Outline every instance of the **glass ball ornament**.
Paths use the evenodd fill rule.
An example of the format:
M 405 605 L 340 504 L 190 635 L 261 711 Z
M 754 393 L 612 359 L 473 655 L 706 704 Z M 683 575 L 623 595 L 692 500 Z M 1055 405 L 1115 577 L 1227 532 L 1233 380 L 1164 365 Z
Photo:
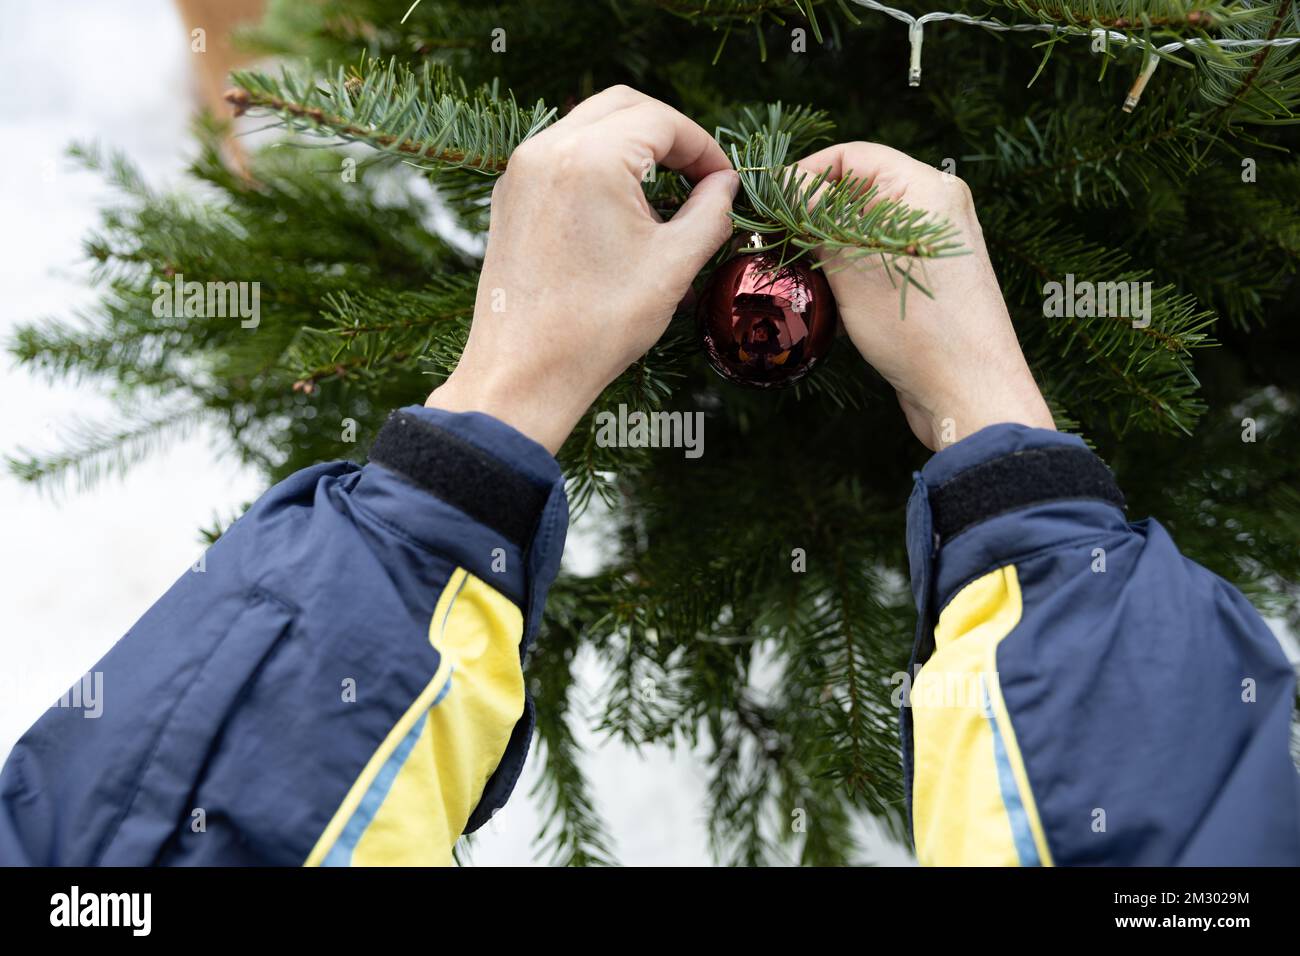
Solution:
M 724 378 L 739 385 L 766 389 L 790 386 L 806 377 L 825 358 L 834 340 L 838 323 L 837 308 L 826 277 L 802 259 L 782 264 L 779 255 L 764 251 L 738 253 L 715 270 L 699 300 L 697 314 L 704 347 L 710 365 Z

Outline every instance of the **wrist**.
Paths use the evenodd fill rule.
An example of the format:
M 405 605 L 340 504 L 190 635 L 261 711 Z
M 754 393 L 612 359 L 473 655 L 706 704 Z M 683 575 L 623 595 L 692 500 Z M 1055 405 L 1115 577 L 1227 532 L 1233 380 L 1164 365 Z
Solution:
M 1044 405 L 1040 412 L 1025 408 L 1009 409 L 1004 412 L 985 411 L 978 414 L 967 414 L 954 419 L 946 419 L 935 428 L 932 449 L 937 450 L 947 447 L 991 426 L 1002 424 L 1013 424 L 1053 431 L 1057 430 L 1054 421 Z
M 556 454 L 582 415 L 582 409 L 575 411 L 559 396 L 545 394 L 542 389 L 531 389 L 518 381 L 502 380 L 494 375 L 465 372 L 459 366 L 448 379 L 431 393 L 424 404 L 428 407 L 454 412 L 474 411 L 490 415 L 546 448 L 552 455 Z
M 1015 424 L 1055 431 L 1055 424 L 1051 412 L 1036 385 L 1026 371 L 1027 381 L 1017 385 L 963 396 L 961 400 L 948 401 L 931 415 L 931 449 L 936 451 L 953 444 L 989 426 L 1000 424 Z

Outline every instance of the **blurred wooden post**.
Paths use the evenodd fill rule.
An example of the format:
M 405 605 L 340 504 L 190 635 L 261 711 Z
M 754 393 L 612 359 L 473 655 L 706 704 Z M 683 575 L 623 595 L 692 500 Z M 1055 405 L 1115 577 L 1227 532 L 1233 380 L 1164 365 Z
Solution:
M 238 26 L 257 22 L 263 16 L 266 0 L 175 0 L 189 41 L 193 43 L 193 31 L 201 28 L 204 32 L 205 52 L 191 52 L 200 99 L 200 105 L 219 117 L 229 119 L 231 107 L 223 101 L 223 94 L 229 86 L 229 74 L 231 70 L 248 62 L 252 57 L 238 50 L 232 42 L 232 32 Z M 228 139 L 225 151 L 227 161 L 237 170 L 247 173 L 244 153 L 237 141 Z

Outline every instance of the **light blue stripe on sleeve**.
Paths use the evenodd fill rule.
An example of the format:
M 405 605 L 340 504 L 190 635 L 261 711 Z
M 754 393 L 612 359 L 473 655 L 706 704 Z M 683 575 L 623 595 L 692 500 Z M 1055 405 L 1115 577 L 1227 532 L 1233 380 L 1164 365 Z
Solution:
M 1025 808 L 1021 799 L 1011 767 L 1003 738 L 992 710 L 987 688 L 982 686 L 985 718 L 989 720 L 993 735 L 994 753 L 1001 795 L 1009 818 L 1014 843 L 1021 867 L 1040 866 L 1041 864 Z
M 350 818 L 339 838 L 320 865 L 345 867 L 351 865 L 353 851 L 377 813 L 405 762 L 422 733 L 428 719 L 427 711 L 419 718 L 386 761 L 367 790 L 356 810 Z M 443 687 L 433 702 L 433 707 L 441 702 L 451 690 L 454 672 L 452 668 Z

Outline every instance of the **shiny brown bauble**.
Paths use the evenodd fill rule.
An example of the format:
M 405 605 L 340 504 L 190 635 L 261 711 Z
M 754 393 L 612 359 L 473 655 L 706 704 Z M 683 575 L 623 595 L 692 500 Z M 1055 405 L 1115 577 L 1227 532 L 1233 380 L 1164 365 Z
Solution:
M 792 385 L 807 376 L 827 355 L 835 336 L 839 315 L 828 283 L 821 271 L 810 268 L 803 260 L 781 264 L 779 258 L 766 252 L 740 253 L 718 267 L 710 279 L 698 303 L 697 314 L 706 354 L 712 367 L 724 378 L 734 383 L 757 388 L 774 388 Z

